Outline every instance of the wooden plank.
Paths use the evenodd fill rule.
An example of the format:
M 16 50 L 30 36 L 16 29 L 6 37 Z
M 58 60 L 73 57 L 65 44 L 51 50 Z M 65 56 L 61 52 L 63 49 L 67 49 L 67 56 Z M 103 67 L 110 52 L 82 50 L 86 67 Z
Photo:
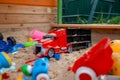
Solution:
M 41 27 L 50 26 L 50 23 L 33 23 L 29 24 L 25 23 L 27 24 L 0 24 L 0 28 L 13 28 L 11 27 L 16 28 L 31 27 L 31 26 L 34 27 Z
M 36 23 L 38 24 L 32 23 L 34 24 L 0 24 L 0 32 L 5 32 L 9 30 L 14 30 L 14 31 L 18 30 L 22 30 L 26 29 L 30 31 L 34 29 L 37 29 L 42 31 L 47 32 L 50 30 L 50 24 L 48 23 Z
M 56 5 L 56 1 L 58 0 L 0 0 L 0 3 L 3 4 L 13 4 L 22 5 L 26 5 L 39 6 L 44 6 L 55 7 Z
M 45 22 L 43 23 L 47 22 L 50 22 L 55 21 L 54 15 L 30 15 L 18 14 L 20 15 L 16 14 L 0 14 L 0 24 L 4 24 L 13 23 L 11 24 L 16 23 L 36 23 Z
M 50 23 L 34 23 L 30 24 L 0 24 L 0 29 L 5 28 L 30 28 L 30 27 L 34 28 L 38 28 L 42 27 L 44 29 L 48 29 L 46 28 L 50 27 Z
M 111 24 L 51 24 L 52 29 L 53 28 L 57 27 L 55 28 L 83 28 L 86 29 L 84 28 L 89 29 L 120 29 L 120 25 L 118 24 L 119 25 Z
M 45 7 L 31 6 L 26 6 L 14 5 L 4 4 L 0 4 L 0 13 L 4 14 L 7 13 L 15 13 L 22 14 L 20 13 L 25 14 L 56 14 L 56 10 L 55 12 L 56 8 Z

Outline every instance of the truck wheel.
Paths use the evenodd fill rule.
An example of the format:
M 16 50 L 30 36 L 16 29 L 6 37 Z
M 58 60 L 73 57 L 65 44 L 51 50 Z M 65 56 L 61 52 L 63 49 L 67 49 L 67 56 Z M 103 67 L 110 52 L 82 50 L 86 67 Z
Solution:
M 48 57 L 52 58 L 53 57 L 55 53 L 53 49 L 50 49 L 48 52 Z
M 3 40 L 3 36 L 1 32 L 0 35 L 0 40 Z
M 76 80 L 97 80 L 96 74 L 91 68 L 85 67 L 81 67 L 79 68 L 78 68 L 76 72 L 75 79 Z M 84 79 L 84 78 L 85 78 L 86 79 Z
M 91 48 L 91 43 L 89 41 L 87 44 L 88 49 L 90 46 Z
M 42 74 L 38 74 L 36 78 L 36 80 L 50 80 L 48 75 L 43 73 Z
M 9 45 L 9 42 L 13 43 L 12 44 L 12 46 L 16 45 L 16 39 L 15 41 L 14 37 L 8 37 L 7 40 Z
M 68 46 L 68 53 L 72 53 L 73 49 L 72 51 L 72 46 Z

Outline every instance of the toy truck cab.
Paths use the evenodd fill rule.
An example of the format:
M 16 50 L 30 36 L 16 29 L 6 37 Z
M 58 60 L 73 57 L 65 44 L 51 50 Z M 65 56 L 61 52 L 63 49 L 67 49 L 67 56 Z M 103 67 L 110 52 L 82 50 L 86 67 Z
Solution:
M 42 40 L 40 40 L 38 44 L 35 45 L 34 54 L 40 56 L 47 56 L 51 58 L 52 57 L 56 54 L 61 54 L 59 53 L 67 52 L 71 53 L 72 51 L 72 44 L 68 44 L 67 42 L 66 31 L 65 29 L 60 29 L 58 30 L 54 30 L 50 31 L 47 35 L 44 36 Z

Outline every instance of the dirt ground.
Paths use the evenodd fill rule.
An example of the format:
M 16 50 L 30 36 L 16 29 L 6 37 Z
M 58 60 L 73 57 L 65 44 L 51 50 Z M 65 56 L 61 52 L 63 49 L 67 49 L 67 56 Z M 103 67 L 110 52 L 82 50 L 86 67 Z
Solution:
M 52 58 L 51 60 L 50 58 L 50 64 L 49 71 L 50 79 L 53 80 L 75 80 L 74 77 L 75 79 L 75 74 L 72 72 L 67 71 L 68 67 L 72 65 L 73 65 L 74 61 L 76 60 L 86 52 L 90 49 L 81 49 L 78 51 L 74 51 L 74 52 L 70 54 L 66 53 L 62 53 L 61 55 L 61 59 L 58 61 L 56 61 L 56 60 Z M 17 71 L 25 62 L 25 61 L 36 58 L 33 54 L 33 47 L 28 47 L 30 48 L 21 49 L 17 52 L 19 53 L 12 55 L 14 54 L 9 54 L 10 58 L 11 56 L 12 61 L 16 63 L 16 69 L 13 71 L 9 71 L 8 74 L 10 75 L 10 79 L 6 79 L 9 80 L 16 80 L 16 76 L 17 78 L 19 74 Z M 5 39 L 6 39 L 6 37 L 10 36 L 14 36 L 15 40 L 16 38 L 17 43 L 23 43 L 27 42 L 29 36 L 30 30 L 13 30 L 9 29 L 11 30 L 3 31 L 0 30 L 3 34 Z M 102 33 L 104 34 L 100 33 L 92 33 L 92 42 L 93 46 L 95 44 L 104 37 L 108 37 L 112 39 L 119 39 L 120 36 L 119 34 L 108 34 Z

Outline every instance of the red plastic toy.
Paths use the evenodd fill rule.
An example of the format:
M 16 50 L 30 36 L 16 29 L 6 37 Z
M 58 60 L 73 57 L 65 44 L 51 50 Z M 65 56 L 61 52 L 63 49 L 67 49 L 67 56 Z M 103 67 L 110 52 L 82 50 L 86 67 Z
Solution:
M 35 45 L 34 55 L 35 54 L 41 56 L 46 56 L 50 57 L 50 58 L 55 56 L 57 54 L 64 53 L 62 52 L 67 52 L 71 53 L 72 51 L 72 44 L 67 43 L 67 39 L 66 30 L 64 29 L 61 29 L 57 30 L 51 30 L 48 34 L 43 37 L 43 39 L 38 42 L 39 43 Z M 57 56 L 55 57 L 59 59 L 59 57 Z
M 91 50 L 86 53 L 76 61 L 75 62 L 73 66 L 72 68 L 71 66 L 71 70 L 76 74 L 75 79 L 76 80 L 97 80 L 97 78 L 98 76 L 107 74 L 111 69 L 113 64 L 113 61 L 111 55 L 112 57 L 112 50 L 110 46 L 110 40 L 109 38 L 105 38 L 102 40 L 97 44 L 90 49 Z

